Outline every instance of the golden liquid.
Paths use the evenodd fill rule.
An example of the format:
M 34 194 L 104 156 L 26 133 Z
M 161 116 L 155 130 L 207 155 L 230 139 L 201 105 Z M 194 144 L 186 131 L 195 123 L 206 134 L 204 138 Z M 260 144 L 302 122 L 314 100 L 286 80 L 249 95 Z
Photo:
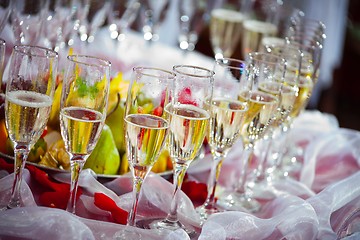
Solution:
M 248 101 L 248 110 L 246 115 L 245 122 L 244 126 L 242 130 L 243 141 L 246 143 L 253 143 L 257 140 L 263 137 L 268 126 L 272 121 L 277 110 L 278 102 L 278 98 L 269 94 L 259 91 L 250 92 L 241 92 L 239 95 L 239 101 Z
M 99 112 L 96 111 L 78 107 L 66 107 L 61 110 L 60 115 L 60 120 L 61 132 L 64 139 L 66 150 L 70 153 L 74 155 L 89 155 L 95 147 L 101 133 L 103 122 L 103 115 Z
M 127 116 L 126 115 L 125 120 L 126 138 L 128 159 L 130 168 L 135 175 L 144 177 L 157 160 L 158 157 L 163 148 L 167 134 L 168 128 L 168 122 L 164 119 L 160 117 L 152 115 L 146 114 L 131 114 Z
M 310 98 L 312 91 L 313 87 L 313 83 L 311 79 L 307 77 L 302 77 L 298 80 L 300 80 L 299 85 L 298 84 L 299 91 L 297 96 L 292 110 L 290 113 L 290 117 L 295 119 L 306 106 Z
M 51 108 L 52 101 L 50 97 L 46 95 L 34 92 L 24 91 L 13 91 L 7 93 L 6 98 L 5 104 L 6 112 L 6 124 L 10 139 L 20 144 L 30 144 L 30 146 L 36 143 L 43 131 L 46 125 L 49 115 Z
M 242 48 L 243 56 L 246 56 L 248 53 L 253 52 L 260 50 L 262 40 L 264 37 L 275 36 L 277 32 L 277 27 L 273 24 L 256 20 L 246 20 L 243 24 L 242 44 Z
M 264 91 L 262 92 L 268 93 L 278 98 L 279 100 L 278 110 L 276 112 L 274 116 L 274 120 L 272 122 L 272 126 L 276 127 L 280 125 L 282 122 L 286 120 L 290 113 L 293 108 L 294 102 L 295 104 L 296 97 L 298 93 L 298 89 L 294 87 L 288 85 L 286 86 L 279 82 L 268 82 L 266 83 L 264 82 L 259 84 L 259 90 Z
M 215 98 L 212 102 L 210 124 L 208 140 L 210 145 L 215 151 L 222 152 L 231 148 L 234 143 L 240 135 L 241 130 L 243 125 L 247 110 L 247 106 L 245 103 L 230 99 L 219 98 Z
M 165 107 L 165 111 L 169 113 L 170 119 L 169 146 L 170 154 L 174 161 L 181 163 L 186 163 L 187 161 L 191 161 L 197 156 L 198 152 L 202 145 L 206 134 L 210 116 L 208 112 L 193 105 L 185 104 L 178 105 L 174 106 L 169 104 Z
M 233 53 L 240 39 L 242 32 L 242 23 L 245 17 L 242 13 L 236 11 L 225 9 L 214 9 L 211 14 L 210 29 L 210 33 L 212 46 L 215 54 L 220 53 L 225 57 L 230 57 Z

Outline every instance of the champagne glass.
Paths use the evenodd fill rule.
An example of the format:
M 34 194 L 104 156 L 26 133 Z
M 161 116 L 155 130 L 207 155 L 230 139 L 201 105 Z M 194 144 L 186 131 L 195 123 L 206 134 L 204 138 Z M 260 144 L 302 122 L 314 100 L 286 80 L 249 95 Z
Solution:
M 171 101 L 165 108 L 170 117 L 170 124 L 168 144 L 169 151 L 173 162 L 174 186 L 174 191 L 169 213 L 165 219 L 156 220 L 149 223 L 147 227 L 160 230 L 165 229 L 176 230 L 182 228 L 191 236 L 197 233 L 192 229 L 183 225 L 178 219 L 177 211 L 179 204 L 179 194 L 186 171 L 191 163 L 197 156 L 202 146 L 208 127 L 210 116 L 210 104 L 212 99 L 213 85 L 213 71 L 201 67 L 188 65 L 177 65 L 172 68 L 176 75 L 175 85 Z
M 58 52 L 62 49 L 66 47 L 69 42 L 69 36 L 71 35 L 74 28 L 75 22 L 74 18 L 77 10 L 75 6 L 74 0 L 53 0 L 50 2 L 48 2 L 48 7 L 47 16 L 44 24 L 43 31 L 43 42 L 46 47 L 53 49 Z
M 79 21 L 78 31 L 81 41 L 86 43 L 90 43 L 94 41 L 96 33 L 98 30 L 104 23 L 109 12 L 110 6 L 110 2 L 105 0 L 98 1 L 92 0 L 77 0 L 77 13 Z
M 285 8 L 282 1 L 261 1 L 259 6 L 255 5 L 250 9 L 250 13 L 251 17 L 243 21 L 243 31 L 241 45 L 241 50 L 242 56 L 247 56 L 248 53 L 253 52 L 260 51 L 261 43 L 264 38 L 274 37 L 278 35 L 281 30 L 280 28 L 282 23 L 283 22 L 279 20 L 283 17 L 286 19 Z M 285 16 L 281 16 L 284 14 Z
M 96 57 L 80 55 L 71 55 L 67 57 L 67 66 L 63 83 L 60 105 L 60 122 L 61 134 L 65 144 L 65 148 L 70 157 L 71 177 L 70 198 L 67 207 L 67 211 L 75 214 L 76 208 L 76 195 L 78 187 L 78 179 L 86 160 L 95 147 L 100 136 L 106 116 L 106 112 L 108 100 L 110 79 L 110 62 Z
M 30 150 L 40 137 L 47 123 L 50 112 L 54 94 L 58 60 L 58 54 L 50 49 L 32 46 L 21 46 L 15 45 L 13 49 L 10 66 L 9 78 L 6 82 L 5 119 L 6 125 L 10 140 L 14 143 L 15 162 L 14 167 L 14 180 L 11 192 L 11 199 L 7 206 L 9 209 L 21 206 L 21 192 L 20 194 L 23 170 Z
M 129 27 L 134 21 L 138 13 L 140 6 L 139 0 L 128 0 L 124 1 L 112 0 L 110 9 L 111 9 L 109 16 L 108 15 L 110 36 L 112 39 L 116 39 L 120 42 L 125 40 L 126 31 L 127 31 Z
M 45 19 L 47 10 L 45 6 L 47 6 L 47 0 L 12 0 L 12 12 L 10 17 L 11 21 L 12 28 L 15 38 L 15 45 L 37 45 L 39 42 Z
M 211 114 L 208 135 L 208 141 L 213 157 L 213 161 L 211 170 L 208 181 L 208 193 L 207 198 L 204 204 L 197 208 L 199 214 L 202 221 L 205 221 L 212 214 L 221 211 L 216 205 L 215 196 L 215 192 L 223 161 L 234 144 L 241 136 L 241 130 L 245 121 L 246 115 L 248 108 L 247 103 L 238 100 L 238 93 L 240 88 L 243 90 L 250 88 L 251 84 L 248 80 L 245 75 L 245 62 L 237 59 L 221 58 L 215 60 L 214 69 L 214 85 L 213 98 L 211 104 Z
M 191 1 L 193 0 L 184 0 L 178 2 L 178 11 L 180 16 L 179 19 L 180 27 L 180 31 L 178 39 L 180 49 L 189 51 L 193 51 L 198 40 L 198 36 L 206 23 L 205 17 L 207 8 L 207 0 Z
M 166 139 L 169 126 L 169 116 L 165 109 L 169 102 L 171 94 L 171 88 L 174 83 L 175 74 L 161 69 L 145 67 L 134 67 L 126 101 L 125 114 L 125 131 L 126 147 L 130 169 L 133 177 L 133 204 L 128 217 L 128 226 L 135 226 L 135 219 L 139 201 L 139 197 L 143 181 L 147 176 L 162 150 Z
M 252 7 L 253 1 L 241 1 L 241 4 L 239 1 L 235 3 L 230 1 L 224 1 L 221 5 L 217 6 L 211 11 L 210 30 L 210 38 L 213 51 L 216 59 L 224 57 L 230 58 L 234 52 L 238 44 L 243 33 L 243 21 L 250 17 L 246 14 Z
M 10 0 L 3 0 L 5 1 L 0 1 L 0 34 L 1 34 L 3 30 L 6 25 L 11 12 L 11 4 Z
M 3 84 L 2 80 L 3 78 L 4 64 L 6 49 L 6 44 L 5 40 L 0 38 L 0 96 L 3 92 Z
M 142 26 L 143 37 L 149 44 L 153 41 L 158 41 L 159 39 L 159 35 L 158 33 L 160 26 L 165 18 L 169 8 L 170 2 L 169 0 L 141 0 L 140 16 Z
M 239 99 L 248 102 L 248 111 L 242 131 L 244 149 L 241 157 L 242 169 L 239 180 L 234 191 L 227 192 L 218 198 L 217 204 L 225 210 L 236 210 L 252 212 L 258 211 L 261 207 L 258 201 L 252 197 L 250 192 L 246 185 L 247 169 L 247 165 L 250 160 L 254 150 L 254 144 L 264 137 L 273 121 L 279 105 L 279 100 L 280 92 L 282 88 L 282 84 L 276 84 L 282 82 L 285 73 L 286 63 L 284 59 L 278 56 L 266 53 L 254 52 L 249 54 L 247 62 L 249 70 L 249 76 L 253 82 L 251 91 L 241 91 L 239 94 Z M 263 89 L 270 89 L 272 93 L 265 92 Z

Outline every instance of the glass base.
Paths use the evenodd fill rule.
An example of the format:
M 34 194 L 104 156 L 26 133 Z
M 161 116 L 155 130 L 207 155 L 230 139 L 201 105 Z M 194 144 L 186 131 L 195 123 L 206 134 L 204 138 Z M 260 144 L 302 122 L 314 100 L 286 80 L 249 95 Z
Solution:
M 140 234 L 130 230 L 126 228 L 120 231 L 116 232 L 114 236 L 113 235 L 113 239 L 120 240 L 140 240 L 142 239 Z
M 201 225 L 213 214 L 220 212 L 224 211 L 223 210 L 215 206 L 209 207 L 209 206 L 204 204 L 196 208 L 196 210 L 200 217 L 201 221 Z
M 337 235 L 339 239 L 347 237 L 354 236 L 359 237 L 360 235 L 360 210 L 358 210 L 347 218 L 343 224 L 339 229 L 337 233 Z M 357 239 L 359 238 L 355 238 L 353 239 Z
M 259 211 L 261 207 L 261 204 L 255 199 L 246 194 L 243 194 L 235 192 L 231 192 L 223 195 L 219 197 L 216 204 L 225 210 L 232 211 L 239 211 L 251 213 L 254 213 Z
M 165 230 L 175 231 L 179 229 L 183 229 L 188 235 L 191 239 L 197 239 L 199 235 L 199 234 L 196 230 L 196 229 L 190 226 L 186 226 L 181 223 L 178 221 L 170 221 L 166 219 L 144 219 L 146 220 L 141 220 L 137 221 L 136 225 L 141 228 L 146 229 L 157 229 L 158 231 Z

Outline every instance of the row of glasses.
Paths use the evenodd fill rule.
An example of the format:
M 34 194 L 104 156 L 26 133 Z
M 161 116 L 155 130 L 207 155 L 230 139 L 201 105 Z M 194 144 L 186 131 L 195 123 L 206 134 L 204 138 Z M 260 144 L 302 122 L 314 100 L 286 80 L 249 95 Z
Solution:
M 283 136 L 281 142 L 285 143 L 285 147 L 275 149 L 276 159 L 276 168 L 278 173 L 274 175 L 283 176 L 283 175 L 287 176 L 293 172 L 298 171 L 301 167 L 301 163 L 296 159 L 303 154 L 301 149 L 288 146 L 286 138 L 287 134 L 292 127 L 293 120 L 299 116 L 301 112 L 305 109 L 310 99 L 312 91 L 316 85 L 319 74 L 319 70 L 321 61 L 321 57 L 323 42 L 325 38 L 324 27 L 320 21 L 302 19 L 303 21 L 311 23 L 311 25 L 317 25 L 316 31 L 311 31 L 306 34 L 303 32 L 298 32 L 285 38 L 285 46 L 291 46 L 292 49 L 297 49 L 301 54 L 300 70 L 298 68 L 299 93 L 296 99 L 293 110 L 291 111 L 288 119 L 282 124 L 280 136 Z M 290 66 L 292 69 L 294 72 L 294 66 Z M 267 49 L 271 51 L 271 47 Z
M 258 167 L 255 171 L 255 176 L 253 176 L 251 186 L 254 191 L 258 188 L 266 188 L 275 179 L 284 175 L 280 166 L 281 163 L 279 162 L 281 149 L 283 143 L 284 132 L 287 131 L 286 125 L 293 117 L 292 113 L 296 111 L 300 106 L 300 101 L 303 99 L 307 99 L 310 92 L 305 90 L 311 90 L 312 82 L 307 78 L 300 77 L 305 70 L 308 72 L 312 69 L 312 63 L 300 46 L 296 46 L 289 44 L 281 44 L 279 45 L 272 45 L 269 53 L 283 57 L 287 61 L 287 65 L 284 80 L 284 84 L 280 100 L 279 110 L 275 116 L 275 118 L 263 142 L 261 150 L 263 153 L 260 158 Z M 305 86 L 311 86 L 308 88 L 305 89 Z
M 311 95 L 312 89 L 316 82 L 318 75 L 318 69 L 320 64 L 322 44 L 325 37 L 324 31 L 325 27 L 320 21 L 306 18 L 302 12 L 296 9 L 286 12 L 292 13 L 287 19 L 287 23 L 282 25 L 286 28 L 282 30 L 282 34 L 279 33 L 275 36 L 263 36 L 259 50 L 260 51 L 268 52 L 273 54 L 288 55 L 284 58 L 295 57 L 302 52 L 303 56 L 298 64 L 296 60 L 290 60 L 288 68 L 287 81 L 295 76 L 298 76 L 299 91 L 296 98 L 295 104 L 288 117 L 282 122 L 281 127 L 266 136 L 262 142 L 260 158 L 260 163 L 255 171 L 251 180 L 251 188 L 257 182 L 265 180 L 270 181 L 274 180 L 274 178 L 288 176 L 290 172 L 283 169 L 283 157 L 288 148 L 281 147 L 286 141 L 285 134 L 291 126 L 292 119 L 300 114 L 305 107 Z M 299 164 L 295 164 L 296 158 L 290 157 L 291 166 L 286 168 L 299 169 Z M 314 74 L 310 78 L 309 75 L 313 70 Z M 304 76 L 299 76 L 302 71 Z M 286 54 L 289 49 L 290 54 Z M 278 139 L 273 140 L 274 136 Z M 278 28 L 279 31 L 283 28 Z M 306 103 L 302 104 L 304 100 Z M 290 153 L 292 156 L 294 153 Z M 257 184 L 259 187 L 261 184 Z
M 253 195 L 247 184 L 248 166 L 252 159 L 255 144 L 259 142 L 267 133 L 276 119 L 274 116 L 281 115 L 281 101 L 284 88 L 284 79 L 287 62 L 282 57 L 266 53 L 258 52 L 250 52 L 247 60 L 249 76 L 252 82 L 250 91 L 241 91 L 238 96 L 240 100 L 247 102 L 248 106 L 248 111 L 245 119 L 245 123 L 241 131 L 242 139 L 244 148 L 241 157 L 241 172 L 239 177 L 239 181 L 235 184 L 234 189 L 227 191 L 217 198 L 217 205 L 226 210 L 236 210 L 250 212 L 256 212 L 260 209 L 261 205 L 252 195 Z

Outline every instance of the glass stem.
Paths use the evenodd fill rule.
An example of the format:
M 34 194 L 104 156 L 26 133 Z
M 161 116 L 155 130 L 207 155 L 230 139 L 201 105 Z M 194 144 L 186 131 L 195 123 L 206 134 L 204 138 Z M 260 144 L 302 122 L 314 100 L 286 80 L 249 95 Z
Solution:
M 246 182 L 247 175 L 248 169 L 247 170 L 249 162 L 253 153 L 253 144 L 249 143 L 244 147 L 244 150 L 241 157 L 242 165 L 242 166 L 239 179 L 236 186 L 235 187 L 235 192 L 242 194 L 245 194 Z
M 75 208 L 76 200 L 78 185 L 79 176 L 85 163 L 86 159 L 85 159 L 82 157 L 76 156 L 72 156 L 70 161 L 71 167 L 71 181 L 70 192 L 70 196 L 67 207 L 66 211 L 75 214 Z
M 138 206 L 139 199 L 141 187 L 143 182 L 143 179 L 139 177 L 135 177 L 133 181 L 133 192 L 132 190 L 133 198 L 133 202 L 132 207 L 129 213 L 127 223 L 128 226 L 135 226 L 135 219 Z
M 170 211 L 166 219 L 166 221 L 174 223 L 178 222 L 178 220 L 177 211 L 179 202 L 178 201 L 178 191 L 182 189 L 181 188 L 186 171 L 188 167 L 188 165 L 186 164 L 175 164 L 174 171 L 174 175 L 173 184 L 175 187 L 173 194 L 172 200 L 170 208 Z
M 14 151 L 15 160 L 14 169 L 14 180 L 11 192 L 11 198 L 8 204 L 7 208 L 11 209 L 12 208 L 20 207 L 21 203 L 21 186 L 23 170 L 30 150 L 29 151 L 29 146 L 20 145 L 16 145 Z
M 269 154 L 271 153 L 272 143 L 273 143 L 273 139 L 271 136 L 265 139 L 264 140 L 264 148 L 261 153 L 259 165 L 256 171 L 255 181 L 258 182 L 259 182 L 263 181 L 266 177 L 266 172 L 268 165 Z
M 215 205 L 215 194 L 218 181 L 221 170 L 222 164 L 225 157 L 225 155 L 223 154 L 215 153 L 214 156 L 213 162 L 209 177 L 208 184 L 208 189 L 207 187 L 208 193 L 207 198 L 204 205 L 205 209 L 212 209 L 216 208 Z
M 288 126 L 282 126 L 281 128 L 281 132 L 279 138 L 280 144 L 281 142 L 280 146 L 285 146 L 283 147 L 278 149 L 278 155 L 277 159 L 275 163 L 275 169 L 282 170 L 283 170 L 283 159 L 288 150 L 289 146 L 288 142 L 290 142 L 288 131 L 289 130 Z

